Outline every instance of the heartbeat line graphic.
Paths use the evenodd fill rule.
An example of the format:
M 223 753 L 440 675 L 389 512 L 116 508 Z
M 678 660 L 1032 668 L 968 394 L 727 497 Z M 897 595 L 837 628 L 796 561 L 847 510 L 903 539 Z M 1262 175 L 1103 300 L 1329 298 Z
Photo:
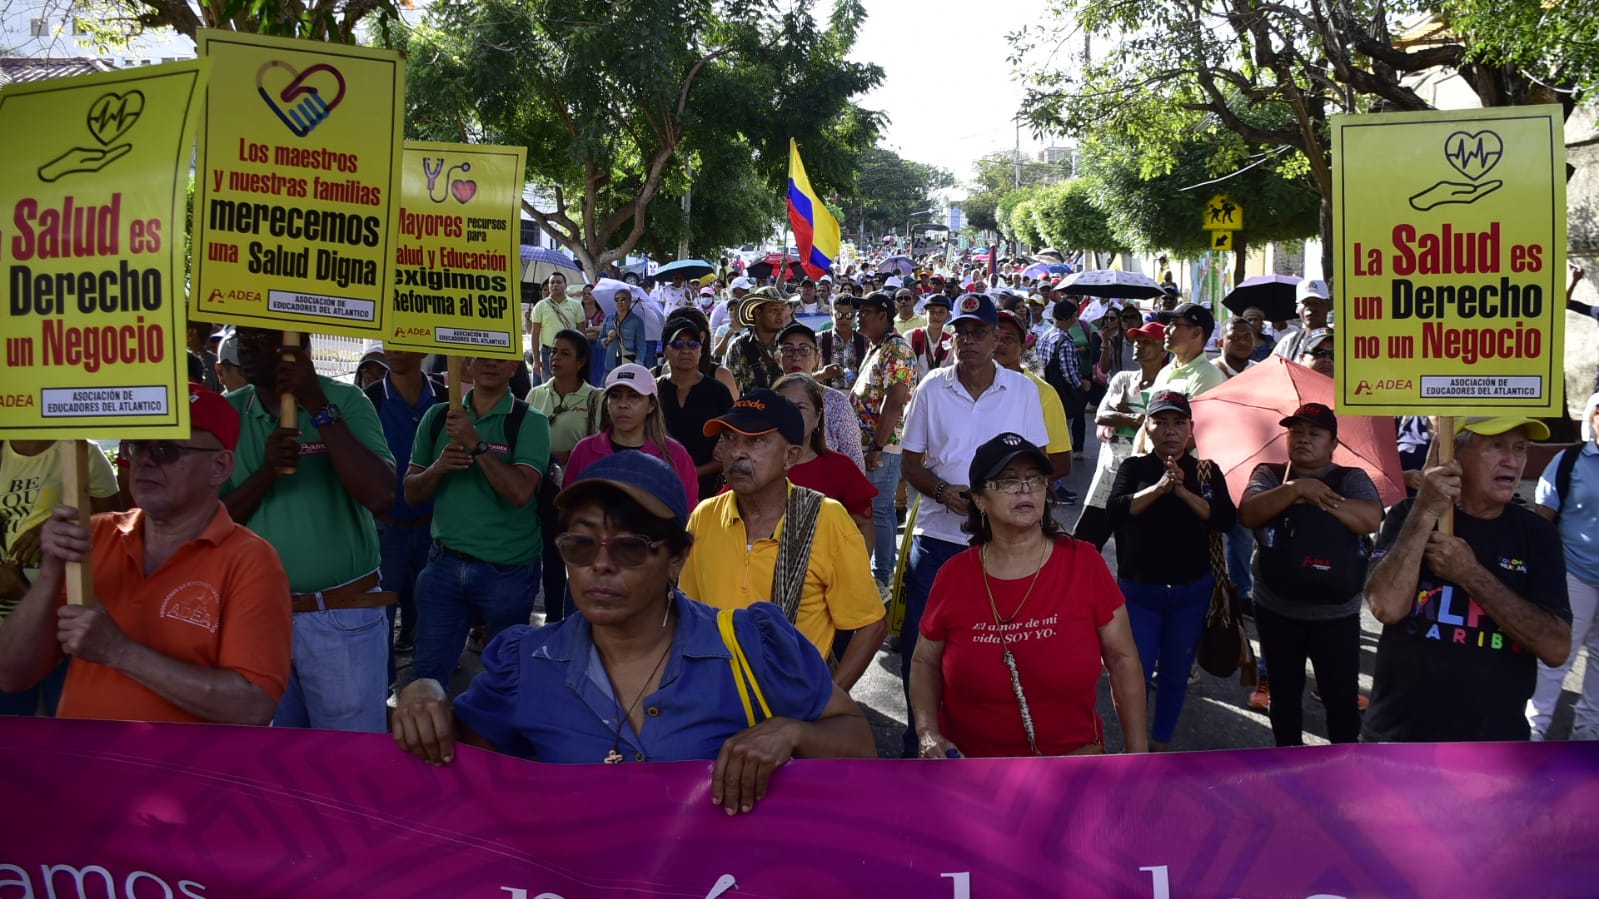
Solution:
M 1464 138 L 1459 139 L 1445 152 L 1445 157 L 1463 166 L 1475 162 L 1487 162 L 1490 157 L 1497 158 L 1503 150 L 1487 148 L 1484 138 L 1479 135 L 1474 144 Z
M 123 98 L 113 106 L 112 102 L 108 99 L 100 109 L 91 113 L 90 121 L 94 124 L 97 129 L 104 129 L 108 123 L 114 124 L 117 130 L 121 129 L 128 116 L 128 100 Z

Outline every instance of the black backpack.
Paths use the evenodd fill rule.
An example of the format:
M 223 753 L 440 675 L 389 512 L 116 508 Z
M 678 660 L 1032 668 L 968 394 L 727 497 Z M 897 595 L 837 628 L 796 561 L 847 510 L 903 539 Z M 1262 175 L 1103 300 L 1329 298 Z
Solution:
M 511 409 L 507 416 L 505 427 L 507 449 L 505 455 L 509 457 L 514 456 L 521 425 L 530 409 L 527 403 L 513 396 Z M 445 426 L 445 414 L 440 414 L 435 416 L 430 425 L 430 442 L 435 445 Z
M 1561 503 L 1561 508 L 1556 514 L 1557 520 L 1563 514 L 1570 491 L 1573 470 L 1584 448 L 1583 444 L 1579 443 L 1561 451 L 1557 465 L 1555 480 L 1556 493 Z
M 1273 593 L 1288 599 L 1313 604 L 1336 604 L 1345 602 L 1363 589 L 1370 555 L 1366 537 L 1352 532 L 1334 516 L 1319 507 L 1296 502 L 1274 519 L 1256 530 L 1260 574 Z M 1336 466 L 1321 478 L 1336 490 L 1342 487 L 1354 469 Z M 1280 481 L 1286 482 L 1287 465 L 1271 464 Z

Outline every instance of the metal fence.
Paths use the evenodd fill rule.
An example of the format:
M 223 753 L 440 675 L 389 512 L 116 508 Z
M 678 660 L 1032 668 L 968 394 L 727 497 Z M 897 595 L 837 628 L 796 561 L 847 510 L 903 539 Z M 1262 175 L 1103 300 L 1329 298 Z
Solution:
M 338 380 L 352 382 L 366 342 L 360 338 L 330 335 L 312 335 L 311 342 L 313 361 L 318 374 Z

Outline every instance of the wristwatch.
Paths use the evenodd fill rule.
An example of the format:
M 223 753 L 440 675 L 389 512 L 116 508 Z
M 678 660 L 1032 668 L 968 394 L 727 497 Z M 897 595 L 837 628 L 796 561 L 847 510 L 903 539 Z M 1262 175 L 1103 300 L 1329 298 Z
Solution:
M 870 445 L 867 452 L 876 453 L 881 453 L 884 451 L 884 447 L 880 444 L 874 441 Z
M 473 449 L 468 452 L 470 456 L 475 457 L 489 452 L 491 448 L 488 442 L 480 440 Z
M 338 406 L 330 402 L 311 417 L 312 424 L 319 429 L 342 422 L 342 413 Z

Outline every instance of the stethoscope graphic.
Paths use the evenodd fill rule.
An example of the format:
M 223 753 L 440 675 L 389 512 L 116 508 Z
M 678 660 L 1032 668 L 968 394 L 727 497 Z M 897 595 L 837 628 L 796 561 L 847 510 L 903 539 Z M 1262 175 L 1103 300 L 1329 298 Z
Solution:
M 443 156 L 432 160 L 423 159 L 422 164 L 427 181 L 427 193 L 430 200 L 436 203 L 444 203 L 450 198 L 449 183 L 457 172 L 465 174 L 471 172 L 471 163 L 467 162 L 452 166 L 445 171 Z M 445 189 L 442 196 L 435 193 L 436 187 L 440 180 L 441 173 Z

